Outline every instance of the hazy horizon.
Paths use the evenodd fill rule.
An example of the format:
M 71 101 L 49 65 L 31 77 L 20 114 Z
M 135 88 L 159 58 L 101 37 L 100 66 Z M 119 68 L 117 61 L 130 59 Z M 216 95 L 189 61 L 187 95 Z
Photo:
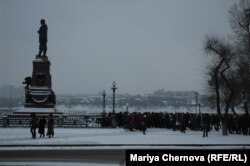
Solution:
M 48 57 L 51 63 L 52 87 L 56 94 L 96 94 L 104 90 L 110 94 L 112 84 L 115 80 L 118 88 L 117 93 L 140 94 L 152 93 L 156 90 L 161 89 L 176 91 L 197 91 L 203 93 L 205 86 L 204 72 L 207 61 L 203 51 L 203 41 L 206 35 L 215 34 L 225 38 L 230 34 L 230 27 L 228 21 L 228 10 L 238 0 L 188 0 L 154 0 L 129 0 L 125 1 L 119 0 L 98 0 L 94 1 L 82 0 L 69 1 L 65 0 L 39 0 L 35 1 L 29 0 L 12 0 L 8 1 L 0 1 L 0 16 L 1 20 L 0 37 L 0 86 L 9 85 L 20 87 L 25 77 L 32 75 L 32 62 L 38 53 L 38 36 L 37 31 L 40 26 L 40 19 L 44 18 L 48 26 Z
M 175 91 L 163 89 L 155 89 L 154 91 L 147 93 L 132 93 L 122 92 L 122 93 L 118 91 L 118 93 L 116 90 L 116 95 L 130 95 L 134 96 L 139 95 L 150 95 L 157 91 L 162 90 L 164 90 L 164 92 L 194 92 L 196 91 L 189 90 L 183 91 L 179 90 Z M 3 92 L 3 90 L 5 94 L 7 91 L 11 91 L 13 94 L 13 89 L 9 89 L 12 88 L 16 88 L 14 89 L 20 92 L 20 90 L 23 90 L 23 96 L 25 93 L 25 85 L 17 87 L 16 87 L 13 85 L 5 84 L 7 85 L 0 86 L 0 97 L 4 97 Z M 73 95 L 71 96 L 78 95 L 88 95 L 99 95 L 101 97 L 103 93 L 103 91 L 98 91 L 100 92 L 90 93 L 86 93 L 82 92 L 71 94 L 73 93 L 59 93 L 55 94 L 58 96 L 62 95 Z M 113 92 L 110 88 L 110 90 L 105 90 L 105 94 L 108 96 L 113 97 Z M 203 95 L 205 94 L 199 93 L 199 95 Z

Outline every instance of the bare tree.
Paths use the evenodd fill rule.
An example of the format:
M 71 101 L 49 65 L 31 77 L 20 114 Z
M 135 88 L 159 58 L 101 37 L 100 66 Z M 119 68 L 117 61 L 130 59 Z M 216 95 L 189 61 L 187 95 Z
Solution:
M 238 78 L 237 76 L 238 83 L 239 97 L 238 97 L 241 102 L 243 102 L 244 107 L 246 116 L 247 115 L 249 115 L 248 102 L 249 104 L 250 98 L 250 69 L 249 62 L 243 60 L 245 59 L 241 58 L 239 64 L 238 62 L 238 67 L 236 73 L 237 71 Z
M 237 72 L 239 76 L 238 78 L 240 82 L 240 87 L 239 85 L 240 90 L 241 98 L 244 104 L 244 106 L 245 112 L 248 116 L 249 114 L 248 104 L 250 100 L 250 86 L 249 88 L 250 82 L 250 30 L 250 1 L 248 0 L 242 0 L 237 3 L 233 5 L 229 12 L 229 19 L 231 27 L 234 33 L 233 35 L 235 52 L 237 53 Z
M 250 1 L 248 0 L 242 0 L 238 2 L 240 3 L 235 3 L 229 11 L 229 21 L 235 37 L 234 36 L 235 42 L 235 47 L 236 45 L 239 52 L 238 52 L 240 56 L 247 56 L 249 59 L 250 53 Z
M 234 93 L 233 89 L 228 79 L 225 74 L 228 70 L 230 67 L 230 63 L 233 56 L 232 50 L 232 46 L 228 43 L 225 42 L 221 40 L 216 37 L 207 37 L 205 41 L 205 45 L 204 49 L 207 54 L 213 55 L 214 63 L 211 68 L 210 68 L 212 72 L 210 81 L 208 85 L 209 86 L 214 87 L 214 89 L 216 96 L 216 106 L 217 112 L 219 117 L 222 122 L 223 135 L 228 135 L 227 132 L 227 121 L 228 111 L 230 107 L 230 104 L 233 99 Z M 230 96 L 228 100 L 225 100 L 225 111 L 224 115 L 222 115 L 221 110 L 221 90 L 222 80 L 230 92 Z
M 215 99 L 218 115 L 222 122 L 223 131 L 223 135 L 227 135 L 227 117 L 230 107 L 234 114 L 236 114 L 234 107 L 242 102 L 244 103 L 244 107 L 246 115 L 249 115 L 248 103 L 250 103 L 250 36 L 250 0 L 240 0 L 239 2 L 234 4 L 229 11 L 229 22 L 231 27 L 233 31 L 231 43 L 227 43 L 213 36 L 206 38 L 204 46 L 204 49 L 207 54 L 213 54 L 214 63 L 209 64 L 208 72 L 210 77 L 208 79 L 207 84 L 210 89 L 210 93 L 211 99 Z M 221 110 L 222 104 L 225 112 L 222 116 Z

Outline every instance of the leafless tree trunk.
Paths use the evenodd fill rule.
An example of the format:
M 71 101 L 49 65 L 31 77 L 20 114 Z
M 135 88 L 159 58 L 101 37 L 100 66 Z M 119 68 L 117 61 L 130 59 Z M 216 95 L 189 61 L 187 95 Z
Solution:
M 221 104 L 220 99 L 220 95 L 219 84 L 218 73 L 219 75 L 219 70 L 222 65 L 224 61 L 224 59 L 221 59 L 220 63 L 219 64 L 215 69 L 214 74 L 215 85 L 216 97 L 216 107 L 218 115 L 221 121 L 222 119 L 222 117 L 220 105 Z

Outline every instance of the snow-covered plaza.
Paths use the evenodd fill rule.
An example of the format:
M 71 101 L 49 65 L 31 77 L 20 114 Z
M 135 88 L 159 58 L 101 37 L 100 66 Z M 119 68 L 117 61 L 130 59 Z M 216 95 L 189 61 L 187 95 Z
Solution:
M 204 149 L 206 147 L 205 145 L 220 145 L 231 146 L 235 145 L 250 146 L 250 135 L 246 136 L 237 134 L 231 134 L 228 136 L 222 136 L 222 131 L 217 131 L 211 130 L 208 135 L 208 137 L 202 137 L 202 131 L 193 131 L 187 130 L 186 133 L 182 133 L 179 131 L 173 131 L 169 129 L 165 129 L 151 128 L 147 129 L 145 136 L 139 131 L 128 131 L 121 128 L 55 128 L 55 134 L 54 138 L 40 138 L 37 133 L 37 139 L 31 139 L 31 134 L 29 128 L 0 128 L 0 145 L 3 147 L 17 145 L 73 145 L 103 146 L 104 145 L 116 146 L 119 145 L 139 146 L 151 145 L 155 148 L 164 146 L 175 145 L 191 146 L 192 145 L 196 146 L 200 145 L 204 145 Z
M 228 136 L 222 136 L 221 131 L 216 131 L 212 130 L 206 138 L 202 137 L 202 131 L 193 131 L 187 130 L 185 134 L 178 131 L 174 131 L 167 129 L 149 128 L 144 136 L 141 131 L 130 131 L 119 128 L 55 128 L 55 136 L 52 138 L 40 138 L 38 134 L 36 139 L 31 139 L 30 128 L 0 128 L 0 150 L 1 154 L 7 153 L 7 159 L 3 157 L 0 160 L 0 165 L 12 166 L 17 165 L 22 166 L 26 165 L 43 166 L 47 165 L 62 166 L 70 165 L 77 166 L 81 165 L 90 166 L 114 166 L 125 165 L 124 161 L 125 155 L 125 150 L 132 149 L 165 149 L 163 150 L 172 149 L 250 149 L 250 136 L 239 135 L 237 134 L 232 134 Z M 29 162 L 29 156 L 24 159 L 18 159 L 12 154 L 20 154 L 24 152 L 32 154 L 34 150 L 40 157 L 40 151 L 42 154 L 58 152 L 64 157 L 64 152 L 68 150 L 80 152 L 80 159 L 83 155 L 82 152 L 88 155 L 89 152 L 93 153 L 91 162 L 79 161 L 78 160 L 71 162 L 64 162 L 64 159 L 57 161 L 42 159 L 38 160 L 33 158 Z M 102 157 L 107 152 L 122 158 L 122 163 L 120 159 L 112 159 L 110 162 L 100 163 L 97 158 L 95 160 L 95 154 L 100 157 L 99 151 L 101 153 L 102 159 L 111 156 L 108 153 L 106 157 Z

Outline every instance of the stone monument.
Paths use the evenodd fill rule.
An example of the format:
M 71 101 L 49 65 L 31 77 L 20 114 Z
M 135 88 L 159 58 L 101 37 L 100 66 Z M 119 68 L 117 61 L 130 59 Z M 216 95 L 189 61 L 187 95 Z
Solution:
M 26 84 L 25 91 L 25 107 L 46 108 L 54 108 L 54 107 L 56 103 L 55 94 L 52 89 L 51 77 L 50 72 L 50 61 L 49 61 L 47 56 L 37 56 L 33 62 L 33 70 L 32 77 L 26 77 L 24 82 L 22 83 Z
M 47 47 L 47 32 L 48 28 L 46 24 L 44 19 L 41 19 L 40 24 L 41 22 L 41 26 L 37 32 L 38 32 L 39 36 L 39 52 L 35 59 L 34 61 L 33 59 L 33 70 L 32 77 L 26 77 L 24 82 L 22 83 L 26 84 L 25 91 L 25 107 L 46 108 L 54 108 L 56 102 L 55 101 L 55 95 L 52 89 L 51 77 L 50 72 L 50 60 L 49 62 L 47 55 L 46 57 Z
M 41 25 L 38 31 L 37 31 L 39 35 L 39 52 L 38 54 L 33 61 L 33 67 L 32 76 L 26 77 L 23 83 L 23 84 L 27 85 L 25 87 L 25 100 L 24 107 L 16 111 L 15 114 L 27 114 L 31 113 L 44 114 L 51 114 L 49 113 L 58 114 L 62 114 L 58 112 L 57 112 L 55 108 L 56 100 L 56 96 L 53 90 L 52 89 L 52 84 L 50 71 L 50 67 L 51 63 L 46 55 L 47 49 L 47 32 L 48 28 L 46 24 L 44 19 L 41 19 L 40 24 L 41 22 Z
M 44 19 L 40 21 L 41 23 L 41 28 L 37 31 L 39 35 L 39 52 L 36 56 L 32 63 L 33 63 L 33 68 L 32 75 L 25 78 L 23 84 L 25 84 L 25 100 L 24 107 L 21 107 L 12 114 L 8 115 L 7 119 L 9 120 L 11 125 L 20 125 L 27 126 L 30 124 L 31 116 L 32 115 L 36 114 L 36 117 L 39 119 L 45 118 L 52 114 L 53 114 L 55 120 L 55 124 L 61 127 L 63 123 L 63 113 L 57 111 L 55 107 L 56 103 L 56 96 L 52 88 L 52 81 L 50 71 L 50 67 L 51 63 L 46 55 L 47 49 L 47 31 L 48 29 Z

